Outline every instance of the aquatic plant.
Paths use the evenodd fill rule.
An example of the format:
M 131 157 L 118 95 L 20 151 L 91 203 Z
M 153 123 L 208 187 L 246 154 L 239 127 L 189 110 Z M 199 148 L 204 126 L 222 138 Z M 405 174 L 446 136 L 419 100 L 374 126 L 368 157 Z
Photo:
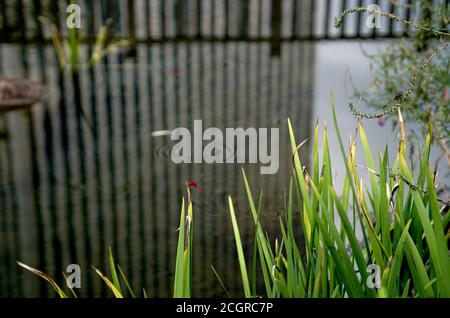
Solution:
M 105 24 L 101 26 L 96 38 L 92 53 L 86 61 L 80 61 L 79 54 L 81 42 L 78 29 L 74 28 L 68 29 L 68 35 L 67 39 L 64 39 L 60 31 L 56 25 L 46 17 L 41 16 L 37 19 L 50 29 L 52 43 L 55 50 L 59 65 L 62 70 L 69 68 L 72 71 L 77 71 L 80 66 L 89 68 L 99 62 L 110 53 L 119 51 L 120 49 L 127 48 L 130 44 L 129 40 L 122 39 L 120 40 L 111 40 L 110 31 L 113 20 L 112 19 L 108 19 Z
M 393 163 L 389 158 L 387 146 L 383 152 L 378 152 L 378 161 L 376 165 L 363 125 L 359 121 L 357 134 L 365 154 L 365 165 L 358 164 L 355 157 L 357 136 L 351 139 L 348 154 L 345 150 L 336 117 L 334 102 L 331 95 L 334 126 L 338 139 L 341 154 L 345 164 L 344 185 L 342 191 L 338 190 L 332 177 L 333 158 L 329 149 L 327 128 L 323 130 L 322 157 L 319 157 L 319 127 L 317 123 L 314 131 L 312 168 L 308 169 L 301 164 L 299 153 L 306 141 L 297 144 L 293 128 L 288 119 L 288 125 L 292 150 L 292 165 L 293 177 L 289 183 L 286 199 L 286 214 L 280 220 L 280 239 L 271 239 L 262 227 L 260 216 L 267 211 L 262 210 L 262 195 L 256 203 L 244 171 L 243 177 L 251 215 L 255 225 L 254 249 L 251 258 L 252 272 L 247 271 L 248 258 L 244 251 L 232 197 L 228 198 L 229 212 L 235 240 L 244 297 L 293 297 L 450 297 L 450 259 L 448 245 L 450 237 L 450 203 L 437 196 L 435 189 L 435 174 L 429 166 L 429 162 L 432 134 L 430 130 L 416 163 L 406 160 L 406 132 L 400 108 L 398 112 L 401 134 L 396 157 Z M 192 297 L 193 209 L 190 192 L 191 184 L 186 182 L 187 202 L 183 199 L 181 207 L 173 293 L 173 297 Z M 94 269 L 117 298 L 127 296 L 136 297 L 122 270 L 115 263 L 110 249 L 110 277 L 105 276 L 99 269 Z M 67 297 L 66 293 L 47 275 L 20 262 L 22 267 L 47 280 L 61 297 Z M 365 185 L 360 177 L 359 167 L 369 174 L 369 184 Z M 212 268 L 225 292 L 229 294 L 218 273 Z M 264 291 L 256 287 L 261 280 L 264 285 Z M 301 229 L 301 238 L 296 234 Z M 143 289 L 143 297 L 148 296 Z
M 397 156 L 392 164 L 389 158 L 387 148 L 382 152 L 378 152 L 378 164 L 376 165 L 362 124 L 358 123 L 358 134 L 365 154 L 366 164 L 358 166 L 355 158 L 356 136 L 350 141 L 349 154 L 345 152 L 335 113 L 334 102 L 332 102 L 334 124 L 346 170 L 344 186 L 339 195 L 332 178 L 332 157 L 329 150 L 327 128 L 323 130 L 322 159 L 319 159 L 318 124 L 315 128 L 312 170 L 306 169 L 300 161 L 299 152 L 303 143 L 297 144 L 291 122 L 288 122 L 293 154 L 292 162 L 294 175 L 289 185 L 286 201 L 286 213 L 284 219 L 280 219 L 281 242 L 269 238 L 260 224 L 261 204 L 256 205 L 244 171 L 243 176 L 251 213 L 256 227 L 255 246 L 253 257 L 253 269 L 258 267 L 264 281 L 265 291 L 250 287 L 238 226 L 234 218 L 235 212 L 231 198 L 229 202 L 230 215 L 232 219 L 245 296 L 250 297 L 260 295 L 271 297 L 450 297 L 450 260 L 448 247 L 450 218 L 449 203 L 437 197 L 435 190 L 435 173 L 432 173 L 428 162 L 432 137 L 430 130 L 415 170 L 412 162 L 407 163 L 405 130 L 400 109 L 398 113 L 400 118 L 402 137 L 399 143 Z M 294 214 L 298 210 L 302 235 L 302 240 L 294 235 Z M 356 167 L 362 167 L 370 176 L 370 185 L 364 185 Z
M 101 270 L 93 266 L 92 267 L 95 272 L 96 272 L 113 294 L 115 298 L 122 298 L 129 296 L 133 298 L 137 298 L 137 295 L 134 291 L 120 266 L 116 264 L 111 248 L 109 248 L 109 266 L 110 276 L 105 275 Z M 73 298 L 78 298 L 76 291 L 67 284 L 71 294 L 66 293 L 62 287 L 49 275 L 28 265 L 18 261 L 17 264 L 23 268 L 40 277 L 47 281 L 57 293 L 60 298 L 69 298 L 70 294 Z M 141 297 L 147 298 L 147 291 L 143 288 Z M 62 272 L 66 282 L 68 278 L 65 272 Z M 122 288 L 121 284 L 125 284 L 125 288 Z
M 182 202 L 179 232 L 175 270 L 175 275 L 173 293 L 173 298 L 186 298 L 191 297 L 192 285 L 192 251 L 193 229 L 193 208 L 190 191 L 191 188 L 195 188 L 192 184 L 192 180 L 186 181 L 187 201 L 187 207 L 185 207 L 185 199 L 183 198 Z M 109 248 L 109 268 L 110 276 L 105 275 L 101 270 L 93 266 L 92 267 L 113 294 L 115 298 L 123 298 L 128 296 L 133 298 L 140 297 L 147 298 L 147 293 L 144 287 L 142 290 L 142 296 L 137 295 L 131 286 L 120 266 L 115 262 L 111 248 Z M 40 277 L 47 281 L 57 293 L 60 298 L 68 298 L 69 294 L 49 275 L 19 261 L 16 263 L 23 268 Z M 78 298 L 77 294 L 73 288 L 69 288 L 73 297 Z M 64 278 L 67 280 L 66 274 L 63 273 Z M 125 288 L 121 287 L 124 283 Z M 214 269 L 212 270 L 218 275 Z

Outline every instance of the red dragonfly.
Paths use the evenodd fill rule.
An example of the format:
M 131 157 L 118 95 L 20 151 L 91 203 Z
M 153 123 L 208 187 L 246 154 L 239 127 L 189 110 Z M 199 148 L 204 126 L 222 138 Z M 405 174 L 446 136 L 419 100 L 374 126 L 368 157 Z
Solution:
M 187 185 L 189 189 L 194 189 L 200 192 L 204 192 L 204 190 L 200 188 L 198 184 L 192 180 L 188 179 L 190 180 L 187 180 Z

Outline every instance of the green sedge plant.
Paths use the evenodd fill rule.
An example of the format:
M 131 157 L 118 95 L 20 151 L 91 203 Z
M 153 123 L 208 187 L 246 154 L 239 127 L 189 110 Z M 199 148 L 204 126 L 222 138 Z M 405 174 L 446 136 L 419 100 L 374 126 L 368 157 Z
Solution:
M 173 298 L 188 298 L 192 296 L 192 255 L 193 225 L 193 206 L 190 191 L 188 185 L 186 185 L 187 193 L 187 206 L 183 197 L 181 212 L 178 242 L 177 248 L 173 294 Z M 109 289 L 115 298 L 119 298 L 130 297 L 135 298 L 140 297 L 147 298 L 147 293 L 145 289 L 142 289 L 142 295 L 139 295 L 134 291 L 120 266 L 115 262 L 111 248 L 109 248 L 109 268 L 110 276 L 106 275 L 96 267 L 92 266 L 93 270 L 97 273 Z M 52 287 L 60 298 L 68 298 L 71 296 L 78 298 L 77 294 L 73 288 L 69 288 L 71 293 L 67 293 L 51 276 L 37 269 L 18 261 L 17 264 L 21 267 L 47 281 Z M 214 268 L 212 269 L 220 281 L 220 279 L 218 275 Z M 63 273 L 65 279 L 67 279 L 65 273 Z
M 358 133 L 365 155 L 365 163 L 359 166 L 355 161 L 356 137 L 350 142 L 349 153 L 345 152 L 337 121 L 333 102 L 333 118 L 346 170 L 344 186 L 340 193 L 335 187 L 332 173 L 333 159 L 329 150 L 327 129 L 323 131 L 322 158 L 319 159 L 318 124 L 314 132 L 313 162 L 311 170 L 306 169 L 300 161 L 299 152 L 303 143 L 297 144 L 291 122 L 288 122 L 293 155 L 292 161 L 293 177 L 288 188 L 285 217 L 280 219 L 281 243 L 270 239 L 260 224 L 261 204 L 256 205 L 244 171 L 243 176 L 250 209 L 255 225 L 255 244 L 257 257 L 253 257 L 253 268 L 257 268 L 264 282 L 265 290 L 256 290 L 256 284 L 250 284 L 246 259 L 242 252 L 242 246 L 233 203 L 229 198 L 229 209 L 234 231 L 238 258 L 240 264 L 244 296 L 251 297 L 260 295 L 273 297 L 450 297 L 450 260 L 448 247 L 450 214 L 449 203 L 437 197 L 435 190 L 435 175 L 429 165 L 429 158 L 432 136 L 430 129 L 416 169 L 412 169 L 412 162 L 407 163 L 405 130 L 400 109 L 398 113 L 402 134 L 395 160 L 391 162 L 386 148 L 374 158 L 362 124 L 358 123 Z M 302 238 L 296 237 L 294 229 L 294 213 L 299 213 Z M 369 174 L 370 184 L 364 185 L 357 167 L 361 167 Z M 379 269 L 373 276 L 372 268 Z
M 142 294 L 141 296 L 135 293 L 121 267 L 115 262 L 111 248 L 109 248 L 109 270 L 110 274 L 109 276 L 105 274 L 99 269 L 93 266 L 92 267 L 93 269 L 107 286 L 115 298 L 123 298 L 128 297 L 135 298 L 140 297 L 147 298 L 147 293 L 145 289 L 142 289 Z M 64 288 L 57 283 L 51 276 L 30 266 L 18 261 L 17 264 L 21 267 L 40 277 L 48 282 L 56 292 L 60 298 L 78 298 L 76 291 L 67 284 L 70 291 L 70 293 L 66 292 Z M 62 273 L 66 282 L 68 278 L 65 272 Z
M 130 41 L 125 39 L 117 40 L 111 40 L 110 38 L 112 19 L 108 19 L 105 24 L 101 26 L 96 38 L 91 55 L 84 61 L 80 61 L 80 50 L 81 42 L 79 30 L 75 28 L 69 28 L 67 39 L 64 38 L 56 25 L 46 17 L 40 16 L 39 21 L 49 29 L 51 36 L 51 40 L 56 53 L 57 59 L 61 70 L 68 69 L 73 72 L 77 72 L 80 66 L 89 68 L 98 63 L 106 56 L 111 53 L 119 51 L 130 46 Z
M 431 128 L 416 164 L 406 159 L 406 133 L 401 112 L 398 108 L 401 135 L 395 160 L 391 161 L 386 148 L 374 159 L 362 122 L 358 123 L 358 135 L 353 137 L 346 154 L 337 121 L 333 99 L 331 95 L 334 124 L 342 157 L 345 163 L 344 187 L 339 191 L 335 186 L 332 173 L 334 159 L 329 149 L 327 128 L 323 132 L 321 158 L 319 154 L 319 126 L 314 127 L 313 160 L 311 170 L 305 168 L 301 163 L 299 153 L 305 141 L 298 144 L 290 120 L 288 124 L 292 151 L 292 178 L 288 186 L 285 215 L 280 220 L 280 239 L 271 239 L 261 225 L 262 195 L 256 203 L 244 171 L 243 176 L 250 212 L 255 225 L 254 249 L 252 257 L 252 276 L 247 269 L 249 258 L 245 255 L 232 197 L 228 198 L 229 212 L 235 240 L 244 296 L 249 298 L 258 296 L 307 298 L 378 297 L 450 297 L 450 259 L 448 246 L 450 237 L 450 222 L 449 203 L 437 196 L 435 189 L 435 172 L 430 167 L 429 163 L 432 135 Z M 173 295 L 177 298 L 192 297 L 193 207 L 189 190 L 187 185 L 187 204 L 183 198 L 181 206 Z M 94 269 L 116 297 L 136 296 L 120 267 L 116 265 L 110 251 L 110 277 L 106 276 L 98 269 Z M 48 275 L 19 262 L 22 267 L 47 280 L 61 297 L 69 297 Z M 358 163 L 355 157 L 358 136 L 366 158 L 364 164 Z M 359 169 L 369 174 L 369 184 L 363 184 Z M 220 284 L 229 295 L 217 272 L 212 268 Z M 298 237 L 295 226 L 301 227 L 302 237 Z M 375 282 L 370 269 L 376 268 Z M 260 280 L 264 286 L 262 290 L 257 287 Z M 300 222 L 299 226 L 294 221 L 297 215 Z

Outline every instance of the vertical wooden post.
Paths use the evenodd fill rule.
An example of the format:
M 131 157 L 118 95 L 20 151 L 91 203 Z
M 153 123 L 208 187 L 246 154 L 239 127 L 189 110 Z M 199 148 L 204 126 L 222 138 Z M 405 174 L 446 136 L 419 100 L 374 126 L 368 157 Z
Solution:
M 8 36 L 5 36 L 9 33 L 8 30 L 8 24 L 7 17 L 5 0 L 0 0 L 0 11 L 2 23 L 1 26 L 1 36 L 2 38 L 6 38 Z
M 291 29 L 291 38 L 293 39 L 298 35 L 296 34 L 300 35 L 300 32 L 297 33 L 298 29 L 298 17 L 299 5 L 301 8 L 301 3 L 300 6 L 297 0 L 294 0 L 292 9 L 293 11 Z
M 372 29 L 371 36 L 372 38 L 376 38 L 377 34 L 377 33 L 376 29 L 377 30 L 375 27 Z M 375 0 L 373 3 L 377 5 L 379 5 L 379 0 Z M 344 25 L 341 27 L 344 28 Z
M 176 16 L 176 28 L 175 32 L 176 32 L 175 36 L 176 38 L 183 37 L 185 34 L 184 22 L 185 22 L 184 16 L 185 12 L 184 0 L 177 0 L 176 3 L 176 8 L 175 12 Z
M 281 32 L 282 4 L 281 0 L 272 0 L 271 21 L 271 39 L 270 43 L 271 49 L 271 56 L 279 56 L 281 53 Z
M 343 23 L 340 29 L 340 34 L 341 38 L 345 37 L 345 31 L 346 23 L 347 19 L 344 19 Z M 341 7 L 341 12 L 343 12 L 346 8 L 347 10 L 347 0 L 342 0 Z
M 356 37 L 360 38 L 361 36 L 361 24 L 362 16 L 361 14 L 357 14 L 356 17 L 356 23 L 355 27 L 356 27 L 355 31 Z M 361 7 L 363 6 L 363 2 L 362 0 L 358 0 L 357 7 Z
M 310 14 L 309 27 L 309 33 L 310 31 L 309 38 L 311 40 L 313 40 L 315 36 L 314 34 L 315 18 L 315 7 L 316 1 L 312 0 L 309 3 Z
M 41 7 L 41 3 L 38 1 L 34 1 L 32 6 L 33 14 L 34 17 L 39 17 L 42 13 Z M 42 41 L 43 39 L 43 33 L 42 26 L 40 22 L 36 23 L 36 39 Z
M 127 19 L 128 25 L 128 34 L 130 41 L 131 42 L 129 47 L 128 56 L 136 57 L 136 40 L 135 19 L 135 9 L 134 5 L 135 1 L 133 0 L 127 0 L 127 11 L 128 15 Z
M 419 24 L 424 25 L 429 27 L 429 25 L 432 21 L 432 17 L 431 6 L 433 5 L 433 1 L 431 0 L 425 0 L 421 3 L 420 12 L 421 16 L 420 17 Z M 428 46 L 428 43 L 427 43 L 430 38 L 430 32 L 423 30 L 419 30 L 417 34 L 417 50 L 420 52 L 426 50 Z
M 239 35 L 242 39 L 248 37 L 248 32 L 249 6 L 249 1 L 247 0 L 241 0 L 240 3 L 240 26 Z
M 325 9 L 324 28 L 324 32 L 323 36 L 325 39 L 329 38 L 329 34 L 330 18 L 331 13 L 330 11 L 330 7 L 331 5 L 330 0 L 326 0 L 325 5 Z

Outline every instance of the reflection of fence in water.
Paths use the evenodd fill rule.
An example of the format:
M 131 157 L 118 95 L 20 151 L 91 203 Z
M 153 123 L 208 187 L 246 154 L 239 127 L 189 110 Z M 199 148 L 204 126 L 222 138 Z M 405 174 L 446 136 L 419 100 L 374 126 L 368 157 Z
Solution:
M 379 29 L 368 29 L 365 22 L 366 15 L 351 16 L 347 18 L 342 29 L 334 29 L 334 18 L 346 8 L 354 6 L 366 6 L 370 4 L 378 4 L 383 10 L 391 12 L 409 20 L 418 16 L 421 13 L 411 9 L 412 0 L 400 0 L 395 2 L 388 0 L 365 1 L 361 0 L 190 0 L 105 0 L 98 1 L 88 0 L 80 0 L 82 23 L 81 33 L 85 39 L 92 39 L 99 28 L 109 17 L 113 18 L 115 35 L 120 37 L 133 38 L 138 42 L 180 40 L 269 40 L 276 48 L 281 40 L 362 38 L 381 37 L 394 37 L 404 33 L 404 26 L 383 19 L 383 27 Z M 50 40 L 50 33 L 38 23 L 36 17 L 40 15 L 48 17 L 58 25 L 61 30 L 65 30 L 66 8 L 69 1 L 0 0 L 0 41 L 15 41 L 24 42 Z M 448 0 L 436 0 L 435 4 L 448 3 Z
M 31 112 L 4 114 L 0 120 L 6 138 L 0 143 L 1 213 L 1 267 L 0 295 L 5 296 L 38 296 L 52 295 L 45 282 L 22 272 L 15 264 L 16 259 L 58 275 L 69 263 L 79 263 L 83 269 L 84 292 L 88 295 L 107 295 L 103 283 L 88 269 L 91 264 L 106 268 L 106 247 L 111 246 L 134 286 L 147 286 L 150 296 L 166 296 L 171 290 L 180 202 L 185 179 L 204 174 L 208 176 L 206 193 L 194 195 L 196 211 L 196 244 L 194 276 L 194 287 L 197 295 L 221 294 L 220 288 L 209 267 L 212 263 L 231 290 L 239 289 L 238 270 L 225 197 L 228 193 L 243 200 L 237 203 L 244 239 L 251 241 L 253 227 L 248 217 L 240 170 L 237 165 L 174 165 L 166 158 L 155 155 L 156 150 L 165 147 L 166 140 L 150 137 L 150 131 L 191 125 L 194 119 L 203 118 L 205 127 L 285 127 L 285 118 L 290 114 L 301 136 L 308 136 L 310 126 L 313 46 L 296 42 L 282 44 L 281 58 L 270 58 L 270 44 L 231 42 L 227 43 L 197 43 L 138 45 L 136 57 L 125 59 L 118 55 L 111 55 L 106 62 L 90 70 L 83 69 L 77 78 L 66 74 L 65 80 L 59 80 L 52 48 L 47 45 L 4 45 L 0 47 L 3 74 L 37 79 L 49 84 L 51 93 L 46 102 L 33 108 Z M 259 165 L 245 167 L 255 190 L 265 188 L 266 211 L 273 212 L 283 206 L 282 189 L 286 186 L 289 160 L 282 156 L 280 174 L 262 179 L 259 175 Z M 281 152 L 286 154 L 287 135 L 285 129 L 280 136 Z M 81 106 L 91 124 L 86 123 L 77 108 Z M 83 47 L 82 53 L 87 54 L 88 48 Z
M 59 80 L 52 47 L 43 43 L 49 42 L 49 32 L 36 21 L 39 15 L 47 16 L 64 30 L 65 1 L 0 0 L 0 42 L 19 43 L 0 46 L 0 74 L 31 78 L 49 83 L 51 90 L 49 100 L 27 113 L 9 113 L 0 118 L 0 296 L 38 296 L 53 295 L 46 284 L 17 268 L 14 260 L 20 260 L 57 275 L 68 263 L 81 263 L 85 295 L 107 295 L 104 285 L 88 268 L 92 264 L 106 268 L 106 246 L 111 246 L 134 286 L 146 286 L 150 296 L 168 296 L 171 288 L 179 208 L 185 179 L 204 174 L 209 177 L 204 194 L 194 194 L 196 218 L 194 273 L 194 295 L 222 294 L 209 266 L 213 264 L 231 291 L 239 290 L 238 269 L 225 201 L 227 193 L 244 200 L 236 202 L 244 240 L 251 242 L 253 225 L 245 215 L 247 211 L 240 173 L 237 166 L 200 165 L 174 166 L 167 159 L 167 140 L 149 137 L 151 131 L 191 125 L 194 119 L 202 118 L 206 126 L 229 127 L 247 126 L 264 127 L 284 126 L 285 117 L 291 116 L 302 140 L 309 135 L 313 78 L 313 46 L 292 41 L 347 38 L 391 37 L 403 33 L 403 27 L 385 20 L 381 30 L 366 30 L 364 18 L 350 15 L 340 30 L 333 29 L 333 19 L 344 7 L 368 4 L 364 1 L 294 0 L 193 0 L 79 1 L 83 16 L 81 34 L 90 42 L 109 16 L 114 19 L 114 36 L 136 39 L 136 56 L 128 59 L 115 55 L 91 70 L 82 69 L 79 78 Z M 278 212 L 283 205 L 282 191 L 289 176 L 288 151 L 282 147 L 280 174 L 260 178 L 259 167 L 245 167 L 254 189 L 265 188 L 265 212 Z M 406 8 L 394 8 L 390 1 L 372 1 L 408 19 L 418 14 Z M 81 105 L 92 124 L 87 125 L 77 108 Z M 285 129 L 280 136 L 281 145 L 285 144 L 287 137 Z M 274 60 L 270 55 L 281 55 Z

